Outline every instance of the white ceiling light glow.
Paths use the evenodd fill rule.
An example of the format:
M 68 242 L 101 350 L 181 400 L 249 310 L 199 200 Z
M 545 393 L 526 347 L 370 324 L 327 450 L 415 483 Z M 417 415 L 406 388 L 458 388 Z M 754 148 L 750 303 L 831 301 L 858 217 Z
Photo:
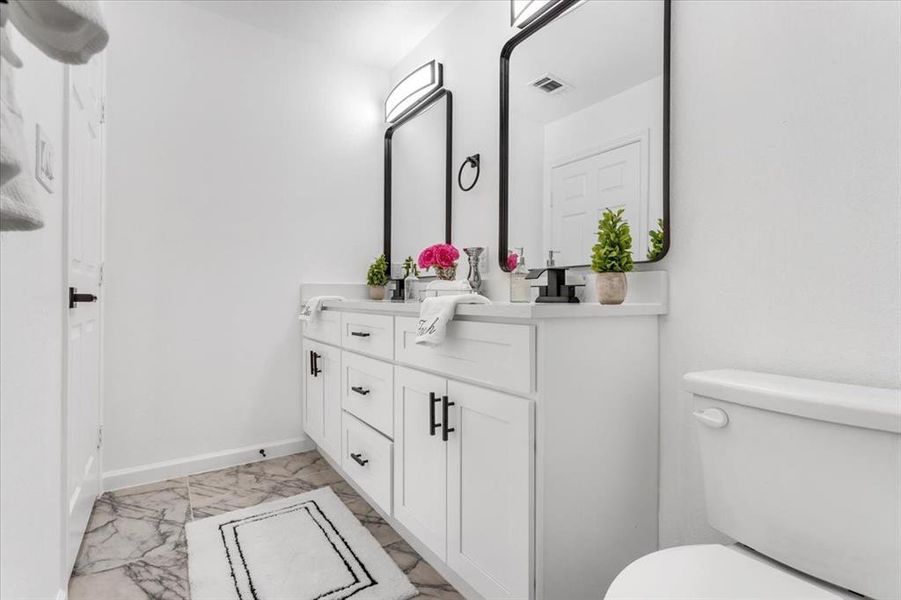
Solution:
M 385 104 L 385 120 L 389 123 L 394 123 L 414 109 L 434 93 L 443 87 L 443 66 L 434 59 L 418 68 L 408 75 L 395 86 L 388 95 Z
M 560 0 L 511 0 L 511 26 L 515 26 L 521 29 L 527 26 L 558 2 Z

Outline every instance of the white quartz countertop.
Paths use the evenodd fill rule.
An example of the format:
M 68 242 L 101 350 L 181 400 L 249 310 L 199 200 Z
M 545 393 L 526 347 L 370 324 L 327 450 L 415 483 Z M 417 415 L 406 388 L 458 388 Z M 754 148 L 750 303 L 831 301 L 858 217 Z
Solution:
M 514 303 L 505 302 L 475 305 L 458 305 L 456 311 L 457 317 L 477 317 L 497 319 L 536 319 L 614 317 L 654 315 L 666 314 L 666 306 L 661 303 L 626 303 L 619 305 L 603 305 L 596 303 L 560 304 Z M 418 316 L 421 303 L 363 300 L 328 300 L 323 302 L 323 310 L 329 310 L 380 313 L 404 316 Z
M 628 273 L 628 292 L 626 302 L 620 305 L 602 305 L 597 301 L 592 280 L 587 282 L 585 298 L 581 303 L 570 304 L 542 303 L 512 303 L 505 301 L 495 301 L 491 304 L 467 305 L 457 305 L 456 317 L 476 319 L 490 319 L 533 320 L 563 318 L 599 318 L 656 315 L 666 314 L 668 310 L 668 285 L 666 272 L 660 271 Z M 417 316 L 420 310 L 420 302 L 373 301 L 368 299 L 368 289 L 365 285 L 349 283 L 301 283 L 301 300 L 322 295 L 344 296 L 345 300 L 325 300 L 322 309 L 332 311 L 356 311 L 407 316 Z

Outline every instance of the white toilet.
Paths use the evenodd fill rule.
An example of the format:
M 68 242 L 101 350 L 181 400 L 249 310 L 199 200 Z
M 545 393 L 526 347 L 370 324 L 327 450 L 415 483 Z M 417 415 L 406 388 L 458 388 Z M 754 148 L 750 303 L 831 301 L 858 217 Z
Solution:
M 732 545 L 707 544 L 668 548 L 640 558 L 621 571 L 608 589 L 606 599 L 860 598 L 901 599 L 901 391 L 838 384 L 742 371 L 726 370 L 686 374 L 684 381 L 693 398 L 693 414 L 697 421 L 709 524 L 739 543 Z

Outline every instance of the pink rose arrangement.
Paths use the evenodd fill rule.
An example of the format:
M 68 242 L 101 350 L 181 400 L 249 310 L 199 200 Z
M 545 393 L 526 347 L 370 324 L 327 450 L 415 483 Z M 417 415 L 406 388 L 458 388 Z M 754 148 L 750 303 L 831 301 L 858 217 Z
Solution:
M 456 263 L 460 255 L 459 251 L 451 244 L 436 244 L 423 249 L 418 258 L 418 267 L 426 270 L 434 267 L 439 278 L 444 279 L 451 279 L 455 278 Z
M 506 262 L 507 269 L 510 271 L 514 271 L 517 267 L 519 258 L 517 253 L 510 251 L 507 257 Z

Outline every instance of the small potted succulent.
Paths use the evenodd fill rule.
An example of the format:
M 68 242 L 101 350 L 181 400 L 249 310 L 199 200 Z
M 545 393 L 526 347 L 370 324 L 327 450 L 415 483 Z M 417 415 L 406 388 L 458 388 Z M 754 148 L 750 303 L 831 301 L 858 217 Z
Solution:
M 451 244 L 436 244 L 426 248 L 419 254 L 418 263 L 419 268 L 426 270 L 434 268 L 438 278 L 442 280 L 454 280 L 456 276 L 457 261 L 460 255 L 459 251 Z
M 596 282 L 598 297 L 601 304 L 620 304 L 624 302 L 627 291 L 626 273 L 633 269 L 632 246 L 632 239 L 629 224 L 623 219 L 624 209 L 619 209 L 615 212 L 608 209 L 603 214 L 598 227 L 598 242 L 593 248 L 591 269 L 596 272 Z
M 658 229 L 649 231 L 649 248 L 647 254 L 647 259 L 650 261 L 654 261 L 659 259 L 663 253 L 664 237 L 664 226 L 663 219 L 661 218 L 657 220 Z
M 386 286 L 388 282 L 388 264 L 384 254 L 376 258 L 369 268 L 367 273 L 366 282 L 369 287 L 369 295 L 372 300 L 384 300 L 385 296 Z

